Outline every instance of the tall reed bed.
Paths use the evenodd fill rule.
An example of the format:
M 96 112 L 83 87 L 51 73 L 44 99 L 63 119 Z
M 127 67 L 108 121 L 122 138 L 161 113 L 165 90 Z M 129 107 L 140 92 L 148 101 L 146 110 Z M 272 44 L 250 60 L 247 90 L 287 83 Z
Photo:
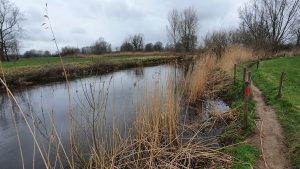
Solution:
M 208 86 L 210 81 L 218 81 L 211 76 L 212 71 L 219 71 L 223 72 L 223 76 L 218 76 L 221 78 L 225 76 L 230 76 L 235 63 L 236 64 L 241 63 L 251 60 L 256 59 L 253 54 L 253 50 L 242 47 L 234 46 L 232 47 L 228 47 L 221 58 L 217 58 L 216 54 L 210 53 L 206 53 L 199 55 L 200 59 L 196 61 L 196 62 L 192 69 L 190 69 L 186 77 L 185 82 L 185 92 L 189 102 L 191 103 L 195 103 L 197 99 L 203 95 Z

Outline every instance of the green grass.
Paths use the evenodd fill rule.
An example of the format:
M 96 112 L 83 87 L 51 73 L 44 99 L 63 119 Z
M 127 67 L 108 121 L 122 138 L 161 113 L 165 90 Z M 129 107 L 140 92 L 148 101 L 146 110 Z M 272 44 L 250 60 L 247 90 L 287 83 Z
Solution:
M 13 68 L 17 67 L 32 66 L 38 66 L 50 64 L 55 64 L 60 63 L 60 58 L 58 57 L 40 57 L 36 58 L 23 58 L 17 61 L 5 62 L 2 63 L 4 69 L 5 68 Z M 91 61 L 91 58 L 63 58 L 64 62 L 68 63 L 85 62 Z
M 249 169 L 253 168 L 255 163 L 259 158 L 259 151 L 254 147 L 248 144 L 239 144 L 239 145 L 234 147 L 226 148 L 225 152 L 232 154 L 235 158 L 234 157 L 234 162 L 232 166 L 232 169 Z
M 262 91 L 264 95 L 266 102 L 272 106 L 276 112 L 279 120 L 283 128 L 286 140 L 287 145 L 289 149 L 290 154 L 292 163 L 295 168 L 300 168 L 300 58 L 298 55 L 297 57 L 279 58 L 271 60 L 261 62 L 259 69 L 257 71 L 256 66 L 252 68 L 253 75 L 253 79 L 255 83 Z M 283 96 L 280 98 L 277 97 L 280 75 L 282 71 L 286 73 L 286 77 L 284 81 Z
M 237 73 L 237 82 L 231 86 L 231 88 L 224 97 L 227 102 L 230 103 L 230 106 L 233 110 L 238 109 L 237 120 L 231 123 L 227 128 L 221 138 L 221 142 L 226 146 L 227 145 L 235 144 L 238 146 L 227 148 L 224 150 L 234 156 L 234 162 L 232 168 L 235 169 L 251 169 L 255 164 L 255 163 L 259 158 L 259 153 L 258 149 L 251 145 L 242 143 L 244 140 L 252 134 L 255 128 L 255 104 L 253 100 L 249 98 L 248 111 L 248 126 L 246 129 L 242 129 L 243 127 L 243 107 L 242 84 L 242 74 L 243 66 L 239 66 Z
M 108 56 L 88 57 L 84 58 L 80 57 L 64 57 L 63 60 L 66 63 L 80 63 L 95 62 L 99 61 L 114 62 L 133 61 L 139 61 L 163 58 L 160 56 L 145 56 L 127 55 L 121 56 Z M 60 62 L 60 58 L 58 57 L 40 57 L 36 58 L 23 58 L 17 61 L 5 62 L 2 63 L 3 68 L 13 68 L 26 67 L 41 66 L 51 64 L 59 64 Z

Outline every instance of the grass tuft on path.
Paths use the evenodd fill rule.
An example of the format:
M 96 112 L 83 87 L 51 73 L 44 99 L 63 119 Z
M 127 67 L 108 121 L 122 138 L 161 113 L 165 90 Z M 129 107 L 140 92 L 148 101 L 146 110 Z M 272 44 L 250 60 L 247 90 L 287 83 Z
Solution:
M 270 104 L 277 114 L 284 131 L 285 137 L 292 163 L 295 168 L 300 168 L 300 57 L 298 56 L 296 57 L 279 58 L 275 59 L 261 62 L 258 70 L 257 71 L 256 66 L 252 68 L 254 82 L 263 93 L 267 104 Z M 283 96 L 279 99 L 277 96 L 280 76 L 281 72 L 285 72 L 286 76 L 284 82 L 283 92 Z

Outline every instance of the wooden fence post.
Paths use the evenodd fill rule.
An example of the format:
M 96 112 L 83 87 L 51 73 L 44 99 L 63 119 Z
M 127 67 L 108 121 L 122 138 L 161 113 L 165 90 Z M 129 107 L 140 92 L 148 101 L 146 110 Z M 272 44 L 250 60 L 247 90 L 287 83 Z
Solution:
M 243 129 L 245 129 L 246 130 L 248 126 L 248 98 L 249 100 L 251 90 L 250 89 L 250 84 L 249 82 L 245 82 L 244 85 L 245 85 L 245 89 L 243 93 L 244 93 L 244 116 L 243 125 Z
M 251 72 L 248 72 L 248 81 L 251 88 L 252 82 L 252 77 Z
M 243 89 L 242 94 L 243 92 L 243 98 L 245 95 L 245 85 L 247 73 L 247 68 L 244 68 L 243 77 Z
M 283 82 L 285 77 L 285 73 L 283 72 L 282 71 L 279 84 L 278 97 L 281 97 L 282 96 Z
M 234 68 L 234 83 L 236 83 L 236 79 L 237 69 L 237 65 L 235 63 Z

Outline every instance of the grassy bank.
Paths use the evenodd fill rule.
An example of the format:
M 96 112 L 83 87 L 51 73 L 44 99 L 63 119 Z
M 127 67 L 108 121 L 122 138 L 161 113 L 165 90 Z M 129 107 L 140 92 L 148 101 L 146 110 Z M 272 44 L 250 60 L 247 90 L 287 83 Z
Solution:
M 75 63 L 96 62 L 113 62 L 132 61 L 137 61 L 160 58 L 168 56 L 175 56 L 170 53 L 154 53 L 156 52 L 148 53 L 140 53 L 136 52 L 138 53 L 118 53 L 114 54 L 98 55 L 75 55 L 63 57 L 64 64 L 65 63 Z M 22 58 L 18 60 L 9 62 L 3 62 L 2 64 L 3 68 L 8 69 L 24 67 L 31 67 L 48 65 L 55 64 L 60 64 L 60 58 L 58 57 L 52 57 L 48 57 L 26 58 Z
M 252 134 L 255 129 L 255 105 L 254 100 L 250 99 L 248 107 L 248 127 L 244 130 L 242 125 L 244 117 L 243 114 L 243 104 L 244 102 L 242 94 L 243 70 L 244 65 L 240 65 L 237 70 L 237 79 L 235 84 L 232 84 L 228 92 L 223 96 L 228 103 L 229 103 L 231 108 L 236 112 L 235 116 L 235 120 L 228 126 L 221 138 L 221 142 L 225 145 L 237 145 L 232 147 L 226 148 L 225 151 L 233 155 L 234 161 L 232 168 L 237 169 L 249 169 L 254 167 L 255 163 L 259 158 L 259 153 L 258 149 L 251 145 L 243 142 L 244 140 Z
M 63 60 L 69 79 L 71 79 L 93 75 L 103 74 L 111 72 L 116 70 L 120 70 L 130 68 L 141 66 L 151 66 L 171 62 L 177 60 L 188 60 L 192 58 L 192 56 L 184 56 L 172 55 L 164 53 L 151 53 L 154 55 L 146 54 L 132 54 L 129 53 L 125 54 L 111 55 L 89 56 L 82 56 L 64 57 Z M 5 77 L 7 83 L 11 88 L 18 87 L 22 87 L 30 85 L 48 83 L 50 82 L 64 80 L 63 69 L 59 57 L 42 57 L 44 58 L 39 58 L 21 59 L 17 61 L 9 62 L 3 62 L 2 65 Z
M 279 58 L 271 60 L 261 62 L 259 69 L 257 71 L 256 66 L 252 68 L 254 82 L 262 91 L 264 95 L 266 102 L 272 106 L 276 112 L 279 120 L 283 128 L 292 163 L 295 168 L 299 168 L 300 164 L 300 93 L 300 58 L 298 55 L 297 57 Z M 277 97 L 279 81 L 281 72 L 286 72 L 286 77 L 284 81 L 283 96 L 280 98 Z

